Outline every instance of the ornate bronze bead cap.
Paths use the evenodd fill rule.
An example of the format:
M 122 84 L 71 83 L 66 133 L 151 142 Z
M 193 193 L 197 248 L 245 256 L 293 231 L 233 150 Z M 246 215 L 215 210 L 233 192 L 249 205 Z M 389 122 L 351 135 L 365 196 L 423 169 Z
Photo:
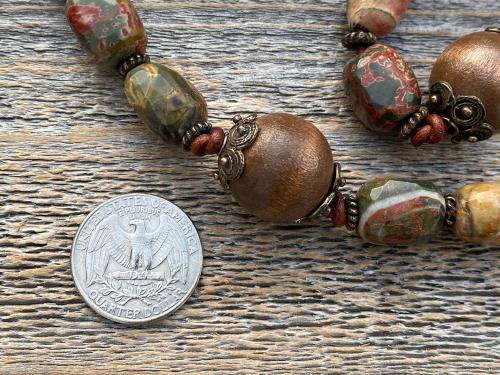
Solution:
M 312 219 L 322 214 L 327 211 L 330 205 L 336 197 L 337 193 L 341 187 L 345 186 L 346 182 L 345 178 L 342 176 L 341 165 L 338 163 L 334 163 L 334 171 L 331 186 L 329 191 L 326 197 L 320 205 L 311 213 L 303 218 L 296 220 L 296 223 L 301 223 L 307 220 Z
M 486 112 L 484 105 L 478 97 L 474 96 L 455 96 L 452 87 L 446 82 L 440 81 L 431 86 L 428 105 L 433 113 L 440 113 L 448 126 L 448 130 L 452 135 L 451 139 L 453 143 L 458 143 L 464 140 L 474 143 L 488 139 L 493 135 L 494 130 L 493 126 L 485 122 Z
M 263 116 L 252 116 L 245 118 L 238 116 L 233 119 L 234 125 L 228 132 L 226 142 L 219 154 L 218 169 L 215 176 L 223 186 L 230 189 L 235 200 L 248 212 L 264 220 L 277 223 L 295 223 L 321 210 L 331 198 L 333 192 L 341 183 L 340 169 L 334 167 L 332 153 L 328 142 L 320 130 L 311 123 L 299 117 L 282 113 L 276 113 Z
M 214 175 L 215 179 L 226 189 L 229 189 L 229 182 L 240 178 L 244 170 L 245 158 L 243 150 L 251 145 L 256 139 L 259 129 L 256 123 L 257 115 L 254 114 L 244 118 L 238 115 L 233 118 L 234 125 L 228 133 L 224 144 L 219 155 L 218 166 L 218 170 Z
M 500 28 L 492 27 L 483 31 L 470 34 L 460 38 L 449 46 L 438 58 L 433 68 L 430 79 L 430 94 L 428 106 L 432 112 L 442 114 L 452 134 L 452 141 L 456 143 L 465 140 L 471 142 L 475 142 L 487 139 L 500 128 L 500 107 L 498 103 L 500 96 L 500 71 L 499 67 L 500 55 Z

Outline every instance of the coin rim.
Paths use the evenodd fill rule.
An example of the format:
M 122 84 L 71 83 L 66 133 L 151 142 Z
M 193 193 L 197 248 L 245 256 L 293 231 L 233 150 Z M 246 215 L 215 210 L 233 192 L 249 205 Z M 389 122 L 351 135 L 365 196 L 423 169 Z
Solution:
M 140 193 L 129 193 L 107 200 L 98 206 L 88 214 L 80 225 L 74 237 L 71 250 L 70 259 L 73 280 L 77 290 L 87 305 L 99 315 L 110 320 L 118 323 L 129 324 L 133 325 L 147 323 L 161 319 L 174 313 L 185 304 L 194 292 L 199 283 L 203 269 L 203 263 L 204 259 L 203 254 L 203 247 L 196 227 L 187 214 L 179 207 L 166 199 L 154 194 Z M 76 243 L 79 236 L 80 232 L 92 215 L 104 206 L 116 200 L 130 196 L 139 196 L 154 197 L 171 204 L 179 210 L 191 224 L 194 229 L 200 250 L 200 257 L 201 255 L 199 271 L 193 286 L 177 304 L 173 305 L 175 307 L 155 317 L 140 319 L 136 319 L 120 318 L 110 314 L 102 309 L 93 302 L 81 286 L 76 274 L 74 258 L 76 258 Z

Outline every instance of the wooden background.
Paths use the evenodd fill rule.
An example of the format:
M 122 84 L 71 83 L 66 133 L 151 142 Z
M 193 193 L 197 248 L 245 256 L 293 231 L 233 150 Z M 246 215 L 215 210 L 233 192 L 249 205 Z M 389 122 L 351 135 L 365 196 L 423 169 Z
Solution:
M 277 227 L 248 216 L 210 179 L 216 161 L 186 156 L 180 149 L 160 143 L 141 125 L 123 96 L 121 78 L 99 74 L 86 60 L 66 23 L 61 0 L 0 0 L 0 374 L 41 373 L 46 374 L 175 371 L 186 373 L 311 373 L 500 374 L 499 249 L 461 243 L 448 231 L 426 247 L 400 249 L 367 245 L 344 231 L 332 229 L 327 222 L 309 223 L 299 227 Z M 336 160 L 342 162 L 350 184 L 355 187 L 374 176 L 394 174 L 433 179 L 448 192 L 468 182 L 498 179 L 500 136 L 481 144 L 425 146 L 418 150 L 393 140 L 378 138 L 363 130 L 345 101 L 341 76 L 343 64 L 353 55 L 338 45 L 345 30 L 345 0 L 260 1 L 181 1 L 141 0 L 135 1 L 150 36 L 150 53 L 154 60 L 168 64 L 188 77 L 206 97 L 214 124 L 226 127 L 234 113 L 285 111 L 303 116 L 317 124 L 328 138 Z M 189 213 L 204 243 L 205 261 L 202 279 L 192 299 L 172 317 L 141 328 L 130 328 L 102 319 L 85 305 L 73 285 L 70 268 L 70 246 L 78 226 L 90 210 L 111 197 L 130 192 L 148 192 L 167 198 Z M 399 29 L 383 41 L 396 47 L 413 67 L 425 91 L 432 63 L 445 46 L 461 35 L 499 24 L 500 8 L 497 0 L 415 0 Z

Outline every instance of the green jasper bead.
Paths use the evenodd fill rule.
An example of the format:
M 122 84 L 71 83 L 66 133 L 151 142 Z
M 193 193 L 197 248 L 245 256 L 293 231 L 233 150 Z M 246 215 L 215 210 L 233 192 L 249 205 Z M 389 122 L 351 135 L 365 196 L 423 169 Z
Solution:
M 94 60 L 100 69 L 107 71 L 117 69 L 124 60 L 132 55 L 145 53 L 147 44 L 147 36 L 140 18 L 130 0 L 67 0 L 65 11 L 67 19 L 83 48 Z
M 139 66 L 129 72 L 125 79 L 125 92 L 130 104 L 137 112 L 142 121 L 163 139 L 168 142 L 176 143 L 180 142 L 186 131 L 198 123 L 204 123 L 207 119 L 207 105 L 201 93 L 190 83 L 174 70 L 158 64 L 148 63 Z
M 418 182 L 401 179 L 379 178 L 362 185 L 357 195 L 359 208 L 359 223 L 358 230 L 361 237 L 366 241 L 374 244 L 393 245 L 405 245 L 422 243 L 432 240 L 443 227 L 446 210 L 445 199 L 439 189 L 432 182 Z
M 412 70 L 400 55 L 393 49 L 384 45 L 376 44 L 371 46 L 348 62 L 344 69 L 344 78 L 346 93 L 356 115 L 367 128 L 380 135 L 395 135 L 399 134 L 401 123 L 418 109 L 421 103 L 421 94 L 417 80 Z

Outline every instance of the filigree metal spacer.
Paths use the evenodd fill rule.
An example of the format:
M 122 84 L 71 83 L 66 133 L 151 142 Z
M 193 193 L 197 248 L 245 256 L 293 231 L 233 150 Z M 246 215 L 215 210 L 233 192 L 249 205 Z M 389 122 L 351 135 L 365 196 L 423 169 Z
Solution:
M 346 182 L 345 178 L 342 176 L 341 165 L 338 163 L 334 163 L 333 176 L 331 186 L 327 195 L 319 207 L 315 209 L 312 213 L 303 218 L 297 220 L 296 223 L 301 223 L 307 220 L 318 216 L 324 213 L 329 207 L 332 202 L 335 198 L 337 192 L 338 192 L 339 188 L 345 186 Z
M 119 73 L 122 77 L 126 77 L 126 76 L 130 71 L 139 66 L 146 63 L 150 63 L 150 57 L 146 54 L 137 54 L 129 57 L 124 60 L 118 69 Z
M 352 31 L 345 35 L 342 39 L 342 45 L 346 48 L 353 49 L 357 49 L 361 47 L 367 47 L 372 45 L 377 42 L 377 37 L 370 32 L 365 30 L 358 29 L 353 31 Z
M 403 125 L 401 128 L 400 135 L 402 138 L 407 139 L 411 137 L 417 127 L 423 123 L 429 114 L 429 109 L 425 106 L 420 106 L 418 110 L 414 113 L 410 117 Z
M 222 148 L 219 154 L 218 165 L 218 169 L 214 174 L 215 179 L 221 184 L 223 188 L 229 189 L 229 182 L 239 179 L 244 172 L 245 160 L 243 150 L 251 146 L 257 137 L 259 130 L 256 121 L 258 116 L 254 114 L 244 118 L 238 115 L 233 118 L 234 125 L 227 134 Z
M 208 122 L 204 122 L 202 123 L 198 123 L 193 126 L 188 130 L 187 130 L 182 139 L 182 143 L 185 150 L 189 150 L 192 142 L 199 136 L 203 134 L 210 134 L 210 133 L 212 129 L 212 124 Z
M 440 114 L 448 125 L 448 130 L 452 135 L 451 139 L 453 143 L 458 143 L 464 140 L 473 143 L 491 138 L 494 130 L 492 126 L 484 121 L 486 114 L 485 108 L 480 99 L 474 96 L 455 96 L 452 88 L 447 82 L 439 81 L 434 84 L 430 89 L 429 100 L 428 105 L 432 112 Z

